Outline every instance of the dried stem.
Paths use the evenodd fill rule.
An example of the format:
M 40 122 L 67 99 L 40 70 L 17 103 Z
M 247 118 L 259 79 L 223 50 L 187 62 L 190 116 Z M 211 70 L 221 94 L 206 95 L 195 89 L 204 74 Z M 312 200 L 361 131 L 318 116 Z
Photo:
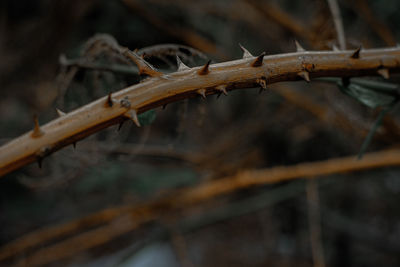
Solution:
M 349 77 L 369 75 L 379 75 L 378 70 L 385 69 L 391 72 L 398 72 L 400 68 L 400 48 L 387 48 L 381 49 L 362 50 L 355 59 L 353 51 L 307 51 L 267 56 L 261 55 L 257 57 L 246 57 L 242 59 L 183 70 L 168 74 L 163 74 L 155 70 L 146 62 L 133 52 L 125 52 L 138 64 L 139 72 L 154 76 L 140 83 L 112 94 L 110 103 L 108 95 L 58 118 L 40 127 L 41 136 L 33 136 L 31 131 L 0 147 L 0 177 L 23 166 L 35 161 L 40 161 L 49 154 L 67 145 L 72 144 L 102 129 L 121 122 L 127 118 L 133 120 L 138 126 L 137 114 L 168 103 L 199 95 L 200 91 L 203 96 L 221 92 L 221 86 L 226 91 L 260 86 L 260 80 L 268 84 L 285 81 L 292 81 L 304 79 L 335 76 L 340 77 Z
M 42 248 L 30 255 L 23 261 L 31 266 L 44 264 L 70 256 L 85 250 L 105 243 L 123 234 L 136 229 L 141 225 L 161 218 L 166 215 L 172 216 L 172 213 L 192 206 L 222 195 L 227 194 L 253 186 L 269 184 L 303 178 L 312 178 L 327 175 L 400 165 L 400 150 L 390 150 L 366 154 L 362 160 L 356 160 L 355 156 L 339 158 L 316 162 L 304 163 L 292 166 L 284 166 L 267 169 L 243 171 L 232 177 L 227 177 L 199 185 L 191 188 L 173 192 L 165 197 L 137 206 L 125 206 L 108 209 L 62 225 L 52 227 L 29 234 L 0 248 L 0 261 L 9 258 L 26 250 L 47 243 L 52 240 L 63 237 L 68 236 L 65 240 L 47 247 Z M 81 232 L 87 229 L 93 229 L 82 234 L 70 237 L 74 232 Z M 105 225 L 108 222 L 113 222 Z
M 308 216 L 311 246 L 314 267 L 325 267 L 324 252 L 322 243 L 321 228 L 321 224 L 320 205 L 318 187 L 317 181 L 313 180 L 308 180 L 306 187 L 307 198 L 308 210 Z
M 327 0 L 329 5 L 330 11 L 331 11 L 334 22 L 335 28 L 336 29 L 339 46 L 341 50 L 345 50 L 346 49 L 346 45 L 345 36 L 343 25 L 340 13 L 339 4 L 338 6 L 337 0 Z

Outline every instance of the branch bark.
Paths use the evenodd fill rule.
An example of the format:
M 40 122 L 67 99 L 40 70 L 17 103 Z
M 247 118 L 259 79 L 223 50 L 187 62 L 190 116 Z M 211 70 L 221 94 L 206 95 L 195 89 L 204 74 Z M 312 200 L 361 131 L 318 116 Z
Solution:
M 319 77 L 349 77 L 371 75 L 379 75 L 378 70 L 385 69 L 391 72 L 398 72 L 400 68 L 400 48 L 385 48 L 379 49 L 363 50 L 354 57 L 354 51 L 305 51 L 267 56 L 261 55 L 257 57 L 247 55 L 242 59 L 192 68 L 184 68 L 170 74 L 162 74 L 150 67 L 148 63 L 132 52 L 130 57 L 138 64 L 139 72 L 153 76 L 138 84 L 129 87 L 97 100 L 62 116 L 38 128 L 23 135 L 0 147 L 0 177 L 23 166 L 36 161 L 40 161 L 46 156 L 68 145 L 76 142 L 100 130 L 128 119 L 132 119 L 138 125 L 137 114 L 162 105 L 202 94 L 204 96 L 231 90 L 255 87 L 284 81 L 307 80 Z M 37 135 L 39 129 L 41 134 Z

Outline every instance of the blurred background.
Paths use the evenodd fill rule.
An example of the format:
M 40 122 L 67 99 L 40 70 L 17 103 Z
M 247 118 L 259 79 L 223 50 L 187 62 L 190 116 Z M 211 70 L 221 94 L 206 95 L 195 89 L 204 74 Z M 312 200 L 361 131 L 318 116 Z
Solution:
M 195 205 L 181 205 L 178 209 L 162 208 L 166 200 L 198 185 L 233 176 L 243 170 L 284 166 L 357 154 L 379 113 L 341 92 L 335 84 L 318 82 L 290 82 L 270 85 L 268 90 L 259 94 L 259 88 L 233 91 L 227 96 L 187 99 L 141 115 L 142 128 L 138 128 L 130 122 L 108 128 L 44 159 L 41 170 L 35 163 L 0 178 L 0 265 L 37 266 L 400 266 L 400 213 L 398 207 L 400 199 L 400 169 L 389 168 L 335 175 L 311 180 L 303 179 L 254 187 L 207 199 Z M 33 125 L 32 114 L 38 114 L 40 123 L 45 123 L 57 117 L 56 108 L 68 112 L 96 99 L 140 81 L 136 68 L 101 44 L 116 42 L 140 53 L 163 72 L 176 71 L 176 53 L 188 66 L 198 66 L 212 59 L 214 63 L 241 58 L 240 43 L 255 55 L 265 51 L 269 54 L 294 52 L 296 39 L 308 50 L 330 50 L 337 44 L 335 26 L 326 0 L 281 1 L 243 0 L 198 1 L 186 0 L 55 0 L 2 0 L 0 6 L 0 145 L 30 130 Z M 340 5 L 348 49 L 395 46 L 400 37 L 400 1 L 340 0 Z M 382 121 L 366 151 L 375 151 L 397 147 L 400 139 L 400 119 L 398 109 L 394 109 Z M 394 75 L 389 82 L 396 86 L 400 80 Z

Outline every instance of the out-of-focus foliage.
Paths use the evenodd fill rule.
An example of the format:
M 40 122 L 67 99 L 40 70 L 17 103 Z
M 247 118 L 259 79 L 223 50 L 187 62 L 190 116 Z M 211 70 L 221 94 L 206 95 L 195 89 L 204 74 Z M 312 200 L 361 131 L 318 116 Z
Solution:
M 41 168 L 31 165 L 0 179 L 0 244 L 4 245 L 34 230 L 78 219 L 107 208 L 148 203 L 177 189 L 234 175 L 241 170 L 265 168 L 357 154 L 380 112 L 379 107 L 389 106 L 398 99 L 398 77 L 392 74 L 386 91 L 373 86 L 375 82 L 383 83 L 380 77 L 364 77 L 368 85 L 353 79 L 348 86 L 341 84 L 342 94 L 335 83 L 314 81 L 310 83 L 294 82 L 271 85 L 269 91 L 259 94 L 257 88 L 229 92 L 228 96 L 189 99 L 144 113 L 139 117 L 142 127 L 138 128 L 130 122 L 111 127 L 92 136 L 45 159 Z M 56 117 L 55 107 L 68 112 L 107 94 L 137 83 L 146 77 L 138 77 L 136 67 L 109 50 L 101 47 L 88 51 L 88 44 L 101 34 L 133 50 L 137 48 L 146 59 L 164 72 L 176 70 L 176 53 L 188 66 L 197 66 L 211 59 L 216 62 L 242 57 L 239 42 L 256 55 L 265 50 L 269 54 L 295 51 L 295 38 L 308 50 L 331 49 L 336 42 L 336 34 L 327 1 L 271 1 L 241 0 L 228 1 L 156 0 L 96 0 L 90 1 L 66 0 L 52 1 L 4 0 L 0 5 L 0 142 L 6 142 L 32 128 L 32 114 L 39 114 L 40 123 L 44 123 Z M 309 219 L 313 209 L 308 191 L 308 182 L 298 181 L 246 189 L 173 214 L 164 214 L 165 219 L 124 234 L 101 245 L 61 259 L 49 265 L 129 266 L 313 266 L 312 235 L 321 226 L 320 241 L 326 266 L 398 266 L 400 248 L 399 211 L 400 173 L 398 167 L 350 174 L 338 174 L 317 181 L 319 211 L 317 220 Z M 348 48 L 393 46 L 400 37 L 399 1 L 339 0 Z M 371 151 L 398 146 L 400 138 L 399 113 L 395 106 L 383 119 L 367 149 Z M 6 264 L 22 261 L 38 249 L 35 248 L 8 260 Z M 175 44 L 171 46 L 151 47 L 158 44 Z M 54 245 L 51 241 L 42 247 Z

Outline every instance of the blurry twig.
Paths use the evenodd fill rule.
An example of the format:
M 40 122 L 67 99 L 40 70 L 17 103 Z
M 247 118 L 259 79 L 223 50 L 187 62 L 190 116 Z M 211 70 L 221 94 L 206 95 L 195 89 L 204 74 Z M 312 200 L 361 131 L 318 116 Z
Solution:
M 308 216 L 310 237 L 311 241 L 311 245 L 314 267 L 325 267 L 324 252 L 321 237 L 320 205 L 317 181 L 313 180 L 308 180 L 306 184 L 307 199 L 308 207 Z
M 280 8 L 276 5 L 271 3 L 272 2 L 249 0 L 244 0 L 255 7 L 271 20 L 293 34 L 308 41 L 311 45 L 315 39 L 313 34 L 306 26 L 302 24 L 299 20 L 292 17 L 286 12 Z
M 187 249 L 187 245 L 185 239 L 183 235 L 177 227 L 178 226 L 174 225 L 168 224 L 167 227 L 169 230 L 171 242 L 179 262 L 180 262 L 181 267 L 193 267 L 195 266 L 191 260 L 190 260 Z
M 159 17 L 145 9 L 142 3 L 136 0 L 122 0 L 123 3 L 138 15 L 142 16 L 144 18 L 154 26 L 170 35 L 183 40 L 187 44 L 200 50 L 206 53 L 215 54 L 218 52 L 214 43 L 193 31 L 187 28 L 180 26 L 174 26 L 169 23 L 164 21 Z
M 80 58 L 76 59 L 67 59 L 65 55 L 61 55 L 59 59 L 60 66 L 61 65 L 67 67 L 77 67 L 81 68 L 97 70 L 106 71 L 117 73 L 129 74 L 138 75 L 138 71 L 137 67 L 118 64 L 105 64 L 99 63 L 89 62 L 85 59 Z
M 339 111 L 335 112 L 334 109 L 330 108 L 311 99 L 310 97 L 303 93 L 299 93 L 298 90 L 292 89 L 291 85 L 275 84 L 273 88 L 276 88 L 275 92 L 283 97 L 289 102 L 302 109 L 309 112 L 319 120 L 327 124 L 341 129 L 345 132 L 352 135 L 356 135 L 363 138 L 369 133 L 369 124 L 362 124 L 362 121 L 358 120 L 353 120 L 347 113 L 343 113 Z M 400 135 L 400 128 L 390 116 L 386 116 L 384 123 L 385 131 L 378 131 L 376 134 L 380 141 L 387 143 L 393 143 L 393 141 L 397 140 Z M 353 80 L 356 82 L 362 82 L 368 80 L 363 80 Z
M 37 231 L 10 243 L 0 248 L 0 260 L 4 260 L 29 248 L 44 244 L 56 238 L 69 235 L 88 227 L 94 227 L 111 221 L 123 215 L 125 221 L 117 227 L 113 224 L 100 227 L 90 232 L 79 235 L 41 249 L 24 259 L 30 266 L 48 263 L 66 257 L 95 246 L 106 243 L 110 240 L 135 229 L 144 223 L 160 218 L 165 215 L 183 208 L 188 208 L 192 205 L 198 204 L 215 197 L 227 194 L 253 186 L 262 185 L 302 178 L 309 178 L 338 173 L 356 171 L 400 165 L 400 150 L 390 150 L 366 154 L 363 160 L 357 160 L 354 156 L 288 166 L 276 167 L 267 169 L 243 171 L 234 176 L 220 179 L 202 184 L 191 188 L 179 190 L 159 199 L 137 206 L 124 206 L 99 212 L 69 223 Z M 133 222 L 125 222 L 127 220 Z
M 151 56 L 156 57 L 161 55 L 164 56 L 168 55 L 173 57 L 178 56 L 183 60 L 189 61 L 193 59 L 193 57 L 198 57 L 205 60 L 208 60 L 208 56 L 202 52 L 198 50 L 191 47 L 179 44 L 161 44 L 159 45 L 155 45 L 142 48 L 137 50 L 137 53 L 145 58 Z
M 346 48 L 345 34 L 341 17 L 340 12 L 339 6 L 337 2 L 337 0 L 327 0 L 329 5 L 330 11 L 331 11 L 334 22 L 335 28 L 336 29 L 339 46 L 341 50 L 345 50 Z
M 387 25 L 386 25 L 376 17 L 366 1 L 364 0 L 355 0 L 353 2 L 355 6 L 354 10 L 360 13 L 361 17 L 363 17 L 365 20 L 376 34 L 380 36 L 380 37 L 387 45 L 392 46 L 396 45 L 396 40 L 393 34 Z

